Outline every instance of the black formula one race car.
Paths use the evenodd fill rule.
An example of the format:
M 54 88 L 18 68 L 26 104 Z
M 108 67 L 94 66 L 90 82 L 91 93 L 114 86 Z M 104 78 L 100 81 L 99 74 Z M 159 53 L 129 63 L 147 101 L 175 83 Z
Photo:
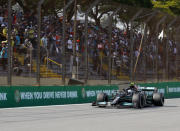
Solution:
M 164 94 L 162 93 L 158 93 L 158 92 L 157 88 L 151 87 L 142 87 L 136 88 L 135 86 L 131 86 L 128 88 L 124 89 L 121 91 L 117 91 L 115 95 L 109 96 L 105 93 L 102 92 L 97 95 L 97 99 L 92 104 L 92 106 L 105 107 L 109 105 L 113 107 L 128 107 L 141 108 L 149 106 L 163 106 L 164 104 Z

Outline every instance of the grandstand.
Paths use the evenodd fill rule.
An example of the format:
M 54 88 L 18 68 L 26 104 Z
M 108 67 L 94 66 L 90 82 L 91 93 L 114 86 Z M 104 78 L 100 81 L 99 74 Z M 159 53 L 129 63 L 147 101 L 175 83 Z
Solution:
M 109 68 L 111 68 L 111 80 L 130 80 L 131 74 L 131 61 L 133 61 L 133 68 L 135 68 L 136 60 L 138 59 L 136 68 L 134 74 L 135 80 L 145 81 L 146 80 L 154 80 L 157 73 L 158 80 L 179 79 L 180 75 L 180 69 L 178 65 L 180 64 L 179 41 L 172 38 L 166 39 L 158 40 L 158 46 L 156 43 L 156 38 L 150 34 L 146 36 L 146 40 L 144 41 L 140 50 L 140 45 L 144 34 L 137 29 L 133 30 L 133 37 L 134 45 L 132 54 L 130 49 L 131 41 L 130 30 L 126 29 L 121 29 L 113 25 L 111 36 L 112 34 L 111 53 L 111 67 L 109 67 L 109 38 L 108 29 L 89 21 L 88 26 L 88 80 L 108 80 L 109 76 L 108 75 Z M 75 38 L 76 42 L 74 42 L 74 26 L 75 20 L 74 18 L 66 23 L 65 55 L 63 52 L 63 23 L 62 18 L 49 14 L 50 15 L 43 16 L 41 21 L 40 48 L 40 78 L 55 78 L 62 80 L 64 70 L 65 72 L 65 78 L 69 79 L 73 77 L 73 70 L 75 64 L 75 79 L 84 80 L 86 79 L 85 46 L 85 34 L 83 31 L 86 24 L 76 20 L 76 34 Z M 37 30 L 38 26 L 36 17 L 34 16 L 29 17 L 20 10 L 13 10 L 12 15 L 12 45 L 12 59 L 11 57 L 12 65 L 12 76 L 17 77 L 36 78 L 37 74 L 37 58 L 38 32 Z M 1 53 L 0 74 L 2 77 L 7 76 L 7 72 L 8 66 L 6 57 L 6 62 L 2 59 L 9 49 L 2 46 L 3 41 L 7 41 L 7 24 L 8 22 L 7 5 L 3 5 L 1 13 L 0 30 L 1 35 L 0 39 L 1 47 L 0 49 Z M 156 61 L 158 61 L 158 73 L 155 72 L 156 65 Z M 63 58 L 65 58 L 65 66 L 63 69 Z M 73 49 L 75 43 L 75 54 Z M 155 53 L 158 48 L 158 54 Z M 73 60 L 74 54 L 76 58 Z M 156 55 L 159 57 L 156 60 Z M 3 53 L 3 48 L 5 52 Z

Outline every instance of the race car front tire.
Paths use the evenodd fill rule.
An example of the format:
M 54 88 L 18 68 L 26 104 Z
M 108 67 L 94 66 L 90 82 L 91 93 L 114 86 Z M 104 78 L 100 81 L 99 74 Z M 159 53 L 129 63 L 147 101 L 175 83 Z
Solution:
M 108 95 L 105 93 L 102 92 L 97 95 L 97 100 L 96 98 L 97 102 L 108 102 Z
M 136 108 L 143 108 L 145 103 L 145 98 L 144 100 L 145 96 L 144 98 L 143 94 L 138 93 L 134 93 L 132 99 L 133 107 Z
M 156 106 L 163 106 L 164 104 L 164 95 L 161 93 L 153 93 L 153 104 Z

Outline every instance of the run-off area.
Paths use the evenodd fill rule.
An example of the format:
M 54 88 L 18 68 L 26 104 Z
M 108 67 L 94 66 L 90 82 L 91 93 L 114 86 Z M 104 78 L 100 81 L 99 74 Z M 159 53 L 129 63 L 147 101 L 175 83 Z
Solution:
M 58 130 L 65 131 L 107 131 L 112 130 L 110 131 L 123 130 L 130 131 L 134 130 L 141 131 L 180 131 L 180 99 L 166 99 L 164 107 L 149 107 L 141 109 L 125 108 L 121 109 L 111 108 L 102 108 L 92 107 L 90 103 L 88 104 L 82 104 L 54 106 L 34 107 L 14 108 L 0 109 L 0 115 L 1 113 L 0 121 L 1 131 L 25 131 L 23 130 L 30 131 L 47 131 L 51 130 L 54 131 Z

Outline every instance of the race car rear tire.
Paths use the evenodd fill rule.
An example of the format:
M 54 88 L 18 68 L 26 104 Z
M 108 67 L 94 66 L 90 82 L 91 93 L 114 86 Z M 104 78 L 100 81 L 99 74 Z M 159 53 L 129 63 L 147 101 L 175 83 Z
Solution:
M 153 93 L 153 104 L 156 106 L 163 106 L 164 104 L 164 95 L 161 93 Z
M 105 93 L 102 92 L 98 94 L 97 97 L 97 102 L 108 102 L 108 95 Z
M 141 94 L 141 108 L 143 108 L 146 104 L 146 98 L 145 94 Z
M 136 108 L 143 108 L 144 106 L 145 101 L 144 98 L 143 94 L 138 93 L 134 93 L 132 99 L 133 107 Z

